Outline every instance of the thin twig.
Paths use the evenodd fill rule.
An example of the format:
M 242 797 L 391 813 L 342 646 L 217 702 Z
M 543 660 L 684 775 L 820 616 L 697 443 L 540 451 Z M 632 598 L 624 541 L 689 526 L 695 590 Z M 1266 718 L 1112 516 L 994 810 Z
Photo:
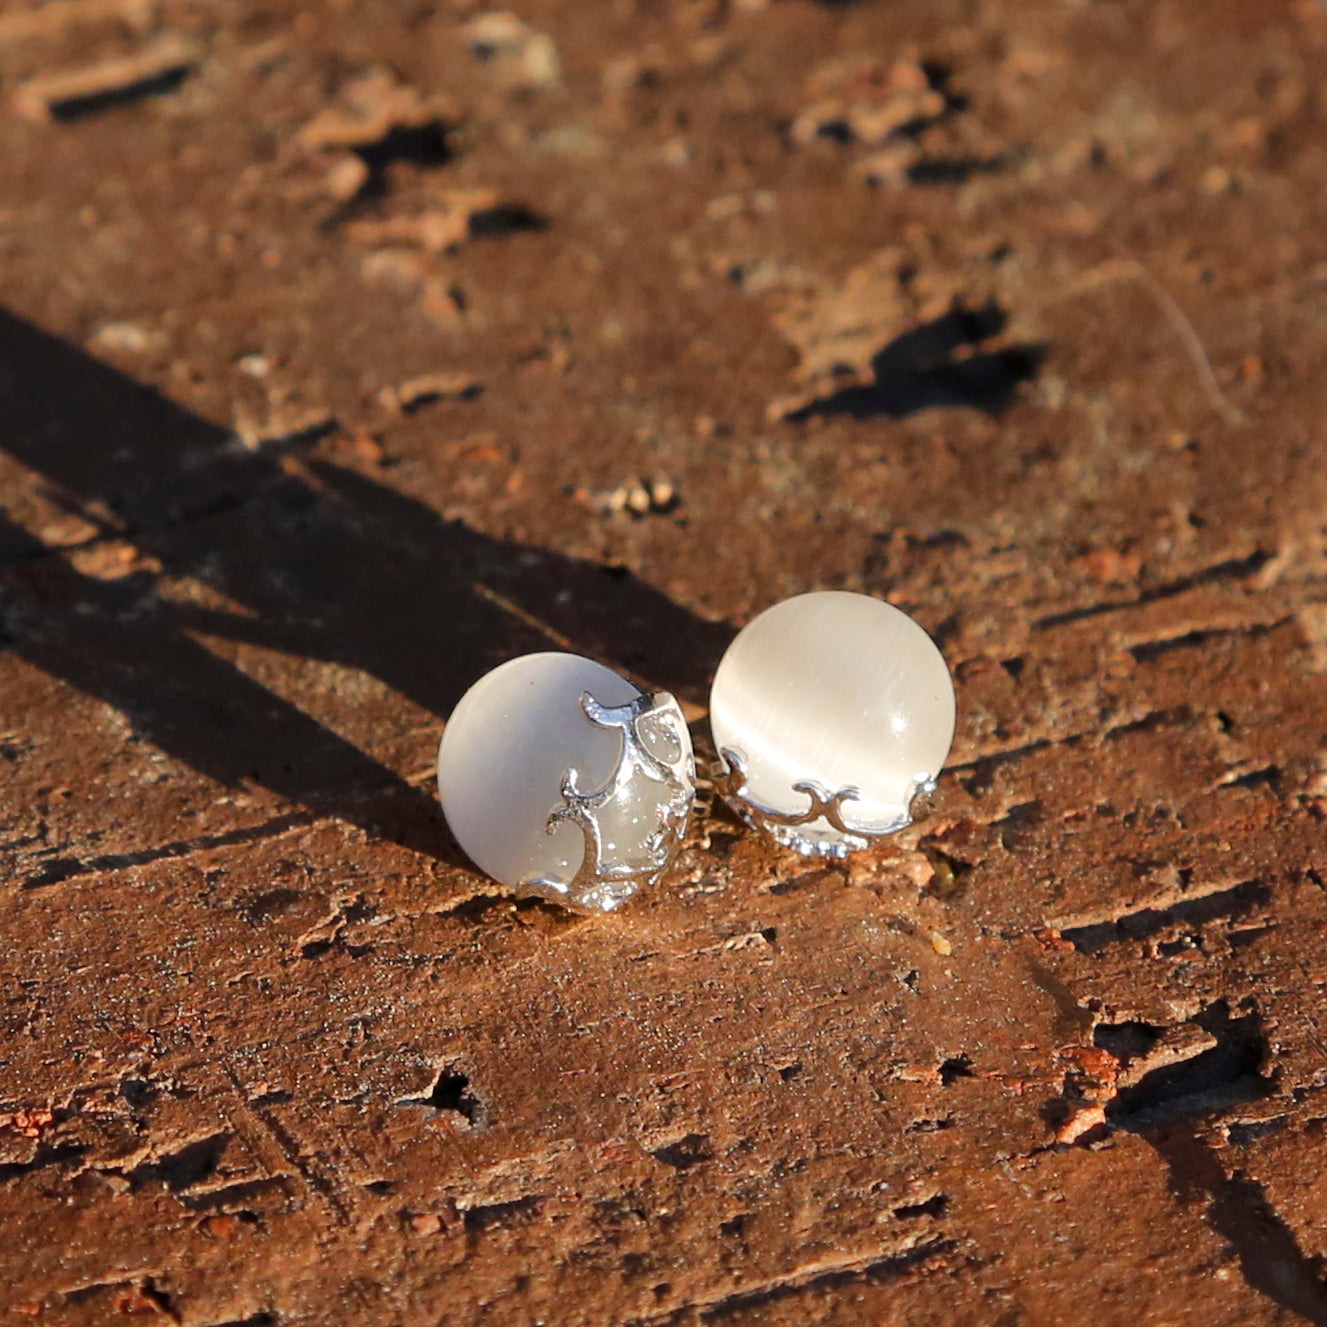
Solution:
M 1112 259 L 1089 272 L 1067 291 L 1050 302 L 1072 297 L 1090 289 L 1127 281 L 1139 281 L 1150 291 L 1183 343 L 1209 403 L 1218 415 L 1231 425 L 1242 426 L 1250 422 L 1246 415 L 1230 403 L 1222 391 L 1202 342 L 1192 323 L 1178 302 L 1140 259 L 1129 258 Z

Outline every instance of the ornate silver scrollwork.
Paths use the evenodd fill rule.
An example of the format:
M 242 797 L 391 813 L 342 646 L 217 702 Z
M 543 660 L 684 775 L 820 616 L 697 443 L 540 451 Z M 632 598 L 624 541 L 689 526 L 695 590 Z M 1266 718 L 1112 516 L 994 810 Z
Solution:
M 667 693 L 644 694 L 625 706 L 604 706 L 587 692 L 581 696 L 580 707 L 591 724 L 621 733 L 622 745 L 616 767 L 600 788 L 582 792 L 578 770 L 567 768 L 561 781 L 562 804 L 550 811 L 546 828 L 551 835 L 563 823 L 577 824 L 584 836 L 584 858 L 573 878 L 564 882 L 545 876 L 525 882 L 525 891 L 582 911 L 611 911 L 645 885 L 655 883 L 664 872 L 684 835 L 695 793 L 694 764 L 685 719 L 676 700 Z M 615 816 L 625 826 L 637 826 L 643 816 L 652 822 L 645 831 L 633 831 L 630 843 L 607 842 L 604 823 Z M 658 798 L 642 797 L 642 782 L 663 789 Z
M 721 750 L 721 763 L 714 782 L 716 791 L 749 824 L 802 855 L 842 860 L 851 852 L 868 848 L 873 841 L 907 828 L 914 820 L 913 809 L 924 815 L 919 799 L 929 798 L 937 785 L 930 775 L 918 775 L 909 788 L 909 813 L 885 826 L 867 826 L 848 823 L 844 817 L 844 804 L 860 800 L 860 790 L 853 785 L 833 792 L 808 779 L 793 784 L 793 790 L 809 798 L 809 806 L 802 812 L 784 813 L 756 801 L 747 789 L 747 762 L 742 753 L 732 747 Z

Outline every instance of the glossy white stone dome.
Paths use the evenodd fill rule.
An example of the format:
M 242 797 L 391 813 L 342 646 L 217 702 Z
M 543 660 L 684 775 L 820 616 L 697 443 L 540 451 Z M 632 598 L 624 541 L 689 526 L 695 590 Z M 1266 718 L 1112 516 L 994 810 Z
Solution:
M 717 749 L 734 751 L 744 766 L 749 801 L 793 817 L 808 810 L 812 800 L 793 785 L 810 781 L 829 795 L 854 786 L 861 796 L 839 803 L 848 827 L 879 831 L 902 827 L 917 787 L 940 772 L 952 744 L 956 715 L 954 687 L 943 655 L 923 629 L 899 608 L 865 595 L 836 591 L 808 593 L 777 604 L 756 617 L 735 639 L 719 664 L 711 694 L 711 723 Z M 861 846 L 822 818 L 784 839 L 805 851 L 828 852 Z
M 550 651 L 523 656 L 504 663 L 480 679 L 460 700 L 445 728 L 438 754 L 439 793 L 448 824 L 459 845 L 481 870 L 504 885 L 590 910 L 609 910 L 656 873 L 650 868 L 690 810 L 692 754 L 685 722 L 671 697 L 648 698 L 628 680 L 591 659 Z M 601 848 L 602 880 L 587 882 L 575 880 L 586 856 L 586 833 L 574 818 L 548 826 L 554 813 L 566 814 L 571 803 L 593 801 L 581 796 L 568 799 L 564 782 L 570 770 L 579 795 L 607 789 L 591 813 Z M 618 726 L 603 726 L 613 715 L 596 722 L 581 705 L 584 696 L 617 713 Z M 617 708 L 635 705 L 631 718 Z

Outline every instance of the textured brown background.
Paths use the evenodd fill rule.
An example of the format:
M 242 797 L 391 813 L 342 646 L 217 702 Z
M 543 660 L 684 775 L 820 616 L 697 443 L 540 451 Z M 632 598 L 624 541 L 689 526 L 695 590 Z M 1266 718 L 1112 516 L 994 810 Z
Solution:
M 0 1285 L 14 1322 L 99 1323 L 138 1313 L 194 1324 L 1225 1324 L 1327 1323 L 1327 899 L 1322 858 L 1327 797 L 1327 10 L 1315 0 L 519 0 L 519 21 L 436 0 L 9 0 L 0 6 L 0 1116 Z M 677 691 L 702 732 L 707 678 L 732 631 L 765 604 L 811 586 L 886 594 L 934 632 L 957 675 L 961 729 L 935 818 L 849 869 L 814 869 L 756 843 L 723 813 L 698 820 L 676 880 L 617 917 L 584 921 L 503 895 L 460 861 L 435 804 L 429 767 L 449 706 L 493 662 L 555 641 Z

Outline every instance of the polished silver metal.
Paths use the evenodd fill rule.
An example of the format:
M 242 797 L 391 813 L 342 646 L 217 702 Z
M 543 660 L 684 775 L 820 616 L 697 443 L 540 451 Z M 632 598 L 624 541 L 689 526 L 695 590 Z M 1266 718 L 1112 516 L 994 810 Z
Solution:
M 584 859 L 573 878 L 566 882 L 545 876 L 526 881 L 521 890 L 580 911 L 605 912 L 614 909 L 644 886 L 654 884 L 663 875 L 684 837 L 695 795 L 695 769 L 685 718 L 675 698 L 665 692 L 642 695 L 627 705 L 606 707 L 587 692 L 581 696 L 580 707 L 590 723 L 622 733 L 622 749 L 614 771 L 600 788 L 582 792 L 577 769 L 567 768 L 561 783 L 562 803 L 551 810 L 545 830 L 551 834 L 564 822 L 579 826 L 585 841 Z M 664 786 L 669 795 L 649 809 L 655 822 L 634 853 L 615 855 L 606 845 L 602 826 L 606 813 L 628 814 L 638 795 L 631 790 L 640 778 Z
M 793 790 L 806 796 L 810 804 L 804 812 L 784 813 L 757 802 L 747 790 L 747 762 L 740 750 L 724 747 L 714 783 L 716 792 L 749 824 L 802 855 L 841 860 L 851 852 L 866 849 L 877 840 L 907 828 L 925 812 L 925 801 L 935 792 L 936 782 L 930 775 L 919 775 L 910 786 L 908 814 L 884 826 L 868 826 L 848 823 L 844 817 L 844 805 L 860 799 L 859 788 L 852 786 L 832 792 L 810 779 L 792 784 Z M 817 823 L 826 827 L 817 832 Z

